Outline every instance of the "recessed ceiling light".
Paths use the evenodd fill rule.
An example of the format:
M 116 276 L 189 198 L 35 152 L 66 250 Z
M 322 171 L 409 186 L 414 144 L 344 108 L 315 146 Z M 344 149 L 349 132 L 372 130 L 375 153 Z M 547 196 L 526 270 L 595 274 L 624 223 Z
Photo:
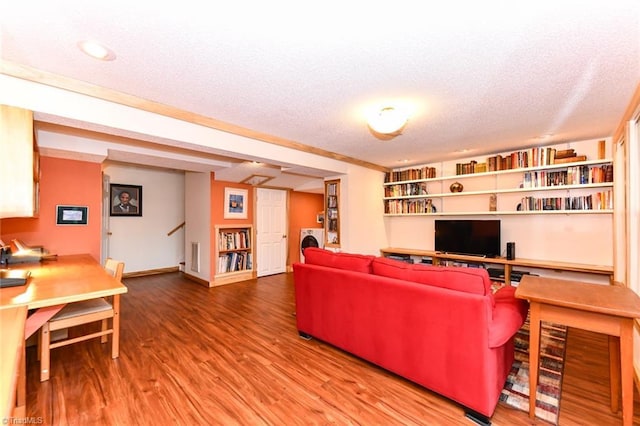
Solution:
M 105 46 L 95 41 L 86 40 L 78 43 L 78 47 L 86 54 L 96 59 L 106 61 L 110 61 L 115 60 L 116 56 L 114 52 Z

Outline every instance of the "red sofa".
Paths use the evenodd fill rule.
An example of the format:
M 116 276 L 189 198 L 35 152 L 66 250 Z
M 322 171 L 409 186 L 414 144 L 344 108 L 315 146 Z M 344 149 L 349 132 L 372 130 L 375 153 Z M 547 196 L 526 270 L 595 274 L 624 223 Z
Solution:
M 528 308 L 527 303 L 514 297 L 514 287 L 503 287 L 493 295 L 489 277 L 485 269 L 410 264 L 381 257 L 333 252 L 318 248 L 305 248 L 305 263 L 293 264 L 295 289 L 297 329 L 302 337 L 311 336 L 340 348 L 459 403 L 466 407 L 468 413 L 489 417 L 493 414 L 514 359 L 513 337 L 525 321 Z

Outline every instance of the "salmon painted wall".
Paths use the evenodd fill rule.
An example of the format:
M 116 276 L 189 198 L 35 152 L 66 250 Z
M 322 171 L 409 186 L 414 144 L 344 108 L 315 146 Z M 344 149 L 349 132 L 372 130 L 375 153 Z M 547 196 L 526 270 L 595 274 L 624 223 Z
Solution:
M 216 274 L 217 262 L 215 250 L 215 244 L 217 244 L 217 237 L 215 233 L 215 225 L 233 225 L 244 226 L 253 224 L 254 210 L 254 199 L 253 186 L 249 185 L 225 181 L 216 181 L 214 172 L 211 175 L 211 231 L 210 240 L 212 245 L 210 275 L 212 277 Z M 247 219 L 224 219 L 224 205 L 225 189 L 226 187 L 237 189 L 247 189 L 247 198 L 246 203 L 247 215 Z M 255 231 L 251 242 L 255 244 Z
M 41 157 L 40 201 L 39 218 L 9 218 L 0 220 L 0 237 L 7 243 L 16 238 L 31 246 L 42 246 L 53 254 L 63 255 L 68 254 L 89 253 L 96 261 L 100 261 L 102 177 L 100 164 L 88 162 L 47 157 Z M 88 225 L 56 225 L 56 205 L 88 206 Z
M 309 193 L 290 191 L 289 196 L 289 255 L 288 257 L 291 264 L 301 261 L 299 249 L 300 245 L 300 230 L 303 228 L 319 228 L 323 226 L 316 221 L 317 214 L 324 209 L 323 198 L 322 194 Z

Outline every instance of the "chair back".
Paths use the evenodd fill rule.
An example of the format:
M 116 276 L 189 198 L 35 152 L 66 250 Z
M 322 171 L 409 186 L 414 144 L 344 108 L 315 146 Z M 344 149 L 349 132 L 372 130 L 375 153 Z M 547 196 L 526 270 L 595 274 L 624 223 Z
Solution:
M 104 267 L 105 270 L 119 281 L 121 282 L 124 268 L 124 262 L 118 261 L 111 258 L 107 258 Z

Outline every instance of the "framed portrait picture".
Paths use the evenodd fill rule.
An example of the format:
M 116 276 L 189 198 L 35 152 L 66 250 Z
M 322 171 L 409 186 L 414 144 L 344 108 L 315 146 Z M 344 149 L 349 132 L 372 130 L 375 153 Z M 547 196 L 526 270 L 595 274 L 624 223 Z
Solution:
M 88 225 L 88 207 L 84 206 L 76 206 L 56 205 L 56 225 Z
M 229 188 L 225 188 L 224 201 L 224 219 L 247 219 L 247 203 L 248 191 L 245 189 Z
M 114 184 L 110 184 L 110 216 L 142 216 L 142 186 L 123 184 Z

